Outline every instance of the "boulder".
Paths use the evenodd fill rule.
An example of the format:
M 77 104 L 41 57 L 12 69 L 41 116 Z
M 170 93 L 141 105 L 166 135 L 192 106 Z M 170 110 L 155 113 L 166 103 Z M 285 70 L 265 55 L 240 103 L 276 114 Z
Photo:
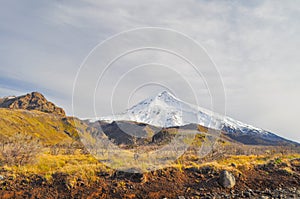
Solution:
M 220 173 L 219 182 L 219 183 L 222 187 L 227 188 L 233 188 L 235 186 L 236 182 L 235 178 L 233 174 L 225 170 L 224 170 Z

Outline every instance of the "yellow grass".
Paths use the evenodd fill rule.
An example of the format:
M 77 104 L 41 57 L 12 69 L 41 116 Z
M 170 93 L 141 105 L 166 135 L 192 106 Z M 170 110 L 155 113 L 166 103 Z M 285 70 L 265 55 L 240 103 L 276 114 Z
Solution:
M 48 181 L 52 181 L 52 174 L 60 172 L 68 175 L 69 186 L 75 186 L 78 179 L 84 180 L 87 184 L 99 181 L 98 172 L 105 172 L 111 175 L 114 170 L 110 169 L 90 155 L 85 155 L 77 153 L 73 155 L 52 155 L 47 153 L 40 155 L 35 163 L 29 165 L 19 166 L 4 166 L 3 168 L 14 178 L 20 175 L 30 176 L 31 175 L 36 174 L 44 176 Z M 194 161 L 187 162 L 180 159 L 167 166 L 176 168 L 182 171 L 186 168 L 191 167 L 202 168 L 200 167 L 209 166 L 219 170 L 224 169 L 229 170 L 236 174 L 241 173 L 244 169 L 248 169 L 259 164 L 263 164 L 280 159 L 280 162 L 284 162 L 288 163 L 290 159 L 300 158 L 300 154 L 294 154 L 286 155 L 276 154 L 274 155 L 259 155 L 261 156 L 251 155 L 247 156 L 243 155 L 236 156 L 236 155 L 224 157 L 223 159 L 216 161 L 212 161 L 204 163 L 198 163 Z M 128 162 L 127 156 L 122 159 L 119 159 L 119 166 L 126 165 Z M 284 169 L 291 174 L 292 172 L 288 167 Z M 131 162 L 132 165 L 135 162 Z M 233 164 L 237 166 L 232 166 Z
M 8 137 L 18 132 L 31 135 L 41 140 L 47 144 L 51 144 L 61 142 L 70 142 L 73 140 L 64 133 L 63 123 L 62 123 L 61 119 L 53 115 L 44 113 L 37 111 L 16 110 L 0 109 L 0 134 L 3 136 Z

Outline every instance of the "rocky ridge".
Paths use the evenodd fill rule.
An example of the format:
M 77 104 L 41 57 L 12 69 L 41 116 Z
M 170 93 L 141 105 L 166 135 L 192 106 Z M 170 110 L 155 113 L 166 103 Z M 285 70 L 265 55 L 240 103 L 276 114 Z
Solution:
M 36 110 L 47 113 L 51 113 L 60 116 L 64 117 L 66 116 L 65 112 L 62 108 L 58 107 L 53 103 L 49 101 L 40 93 L 36 92 L 32 92 L 18 97 L 10 96 L 12 97 L 7 97 L 0 99 L 0 108 L 20 109 L 29 110 Z

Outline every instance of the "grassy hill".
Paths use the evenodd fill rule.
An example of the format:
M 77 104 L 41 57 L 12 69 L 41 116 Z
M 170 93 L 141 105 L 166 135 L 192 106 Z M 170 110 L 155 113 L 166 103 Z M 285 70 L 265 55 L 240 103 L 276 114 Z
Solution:
M 12 136 L 17 133 L 20 133 L 32 136 L 32 137 L 40 140 L 43 144 L 48 145 L 60 144 L 65 143 L 69 143 L 73 142 L 73 140 L 78 138 L 75 123 L 83 128 L 84 124 L 78 120 L 73 118 L 63 118 L 59 116 L 53 114 L 49 114 L 38 111 L 32 110 L 31 111 L 18 109 L 10 109 L 0 108 L 0 135 L 4 140 Z

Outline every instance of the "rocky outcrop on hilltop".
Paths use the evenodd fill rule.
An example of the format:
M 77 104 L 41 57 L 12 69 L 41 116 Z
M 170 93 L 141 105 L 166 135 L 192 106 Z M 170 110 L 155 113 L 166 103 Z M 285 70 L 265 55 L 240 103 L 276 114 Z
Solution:
M 49 101 L 40 93 L 36 92 L 32 92 L 32 93 L 17 97 L 8 97 L 0 99 L 0 108 L 20 109 L 31 110 L 36 110 L 47 113 L 50 113 L 65 117 L 65 112 L 62 108 L 58 107 L 53 103 Z

